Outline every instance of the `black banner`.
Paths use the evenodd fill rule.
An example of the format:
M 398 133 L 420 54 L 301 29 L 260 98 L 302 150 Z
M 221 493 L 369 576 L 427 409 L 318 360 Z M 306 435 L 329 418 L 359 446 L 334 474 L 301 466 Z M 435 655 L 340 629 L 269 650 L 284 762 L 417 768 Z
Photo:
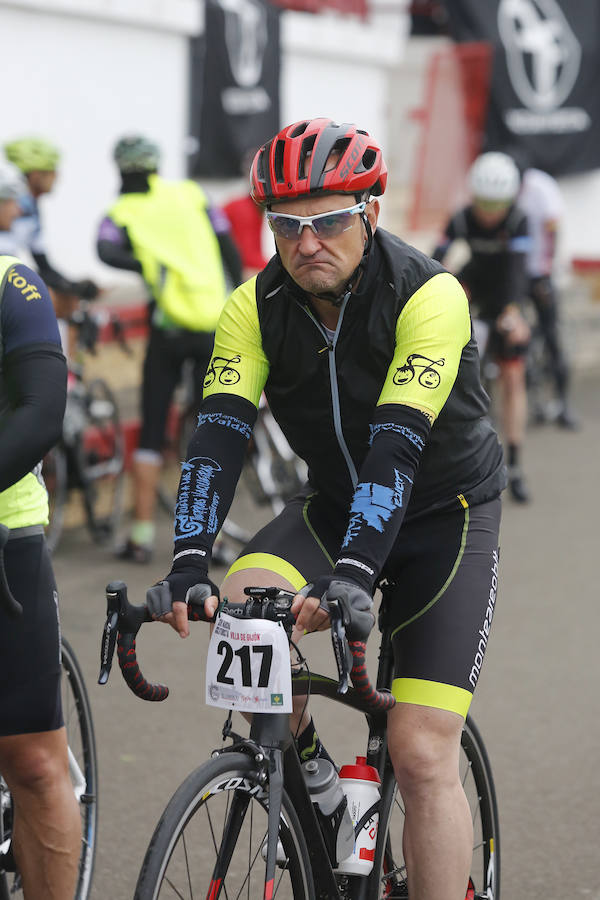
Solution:
M 494 46 L 493 69 L 484 149 L 511 150 L 520 148 L 529 163 L 556 175 L 586 171 L 600 166 L 600 6 L 596 0 L 445 0 L 449 16 L 449 31 L 456 41 L 487 40 Z
M 190 163 L 191 174 L 204 177 L 239 177 L 248 151 L 255 149 L 275 134 L 280 127 L 279 90 L 280 54 L 279 11 L 264 0 L 205 0 L 205 35 L 192 41 L 190 134 L 199 151 Z

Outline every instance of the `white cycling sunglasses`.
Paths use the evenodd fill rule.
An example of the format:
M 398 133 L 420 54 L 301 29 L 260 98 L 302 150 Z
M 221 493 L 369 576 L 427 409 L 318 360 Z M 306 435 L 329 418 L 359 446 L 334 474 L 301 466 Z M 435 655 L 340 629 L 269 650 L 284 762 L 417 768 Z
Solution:
M 351 207 L 332 211 L 309 217 L 303 217 L 267 211 L 266 215 L 269 226 L 274 234 L 278 237 L 290 240 L 299 238 L 304 227 L 308 225 L 319 238 L 324 239 L 337 237 L 345 231 L 352 227 L 353 221 L 352 217 L 358 213 L 362 213 L 366 206 L 366 202 L 361 202 Z

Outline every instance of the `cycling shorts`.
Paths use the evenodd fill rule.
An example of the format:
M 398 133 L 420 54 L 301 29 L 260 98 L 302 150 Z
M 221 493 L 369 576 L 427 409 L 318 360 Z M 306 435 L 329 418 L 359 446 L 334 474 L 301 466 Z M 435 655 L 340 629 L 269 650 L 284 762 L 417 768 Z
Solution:
M 4 550 L 5 570 L 12 595 L 23 605 L 23 615 L 17 620 L 11 618 L 0 608 L 0 736 L 56 730 L 63 725 L 61 695 L 60 630 L 56 586 L 44 535 L 10 539 Z
M 213 348 L 214 334 L 206 332 L 171 331 L 151 326 L 143 369 L 142 392 L 142 421 L 139 445 L 140 449 L 151 450 L 159 453 L 164 449 L 167 419 L 170 406 L 177 386 L 181 380 L 184 362 L 192 359 L 194 366 L 194 395 L 199 405 L 202 394 L 202 385 Z
M 392 630 L 395 659 L 395 673 L 392 690 L 399 701 L 444 709 L 466 716 L 483 662 L 495 606 L 498 581 L 498 539 L 501 511 L 500 498 L 470 508 L 463 499 L 457 499 L 456 506 L 405 521 L 382 575 L 390 583 L 385 590 L 385 617 Z M 299 496 L 290 501 L 280 515 L 255 535 L 230 569 L 230 573 L 253 567 L 265 568 L 278 573 L 297 589 L 331 571 L 346 528 L 346 515 L 339 514 L 335 519 L 317 494 Z

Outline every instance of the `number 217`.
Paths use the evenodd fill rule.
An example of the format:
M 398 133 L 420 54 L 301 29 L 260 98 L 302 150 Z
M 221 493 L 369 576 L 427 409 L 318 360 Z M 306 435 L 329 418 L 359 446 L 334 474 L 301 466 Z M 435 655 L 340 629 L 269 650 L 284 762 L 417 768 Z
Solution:
M 219 644 L 217 650 L 218 654 L 225 657 L 222 663 L 217 676 L 217 682 L 233 685 L 235 680 L 227 674 L 233 661 L 234 655 L 239 658 L 241 664 L 242 682 L 243 687 L 252 687 L 251 653 L 260 653 L 262 658 L 257 687 L 268 687 L 273 655 L 273 648 L 271 644 L 264 645 L 242 646 L 234 652 L 230 644 L 223 639 Z

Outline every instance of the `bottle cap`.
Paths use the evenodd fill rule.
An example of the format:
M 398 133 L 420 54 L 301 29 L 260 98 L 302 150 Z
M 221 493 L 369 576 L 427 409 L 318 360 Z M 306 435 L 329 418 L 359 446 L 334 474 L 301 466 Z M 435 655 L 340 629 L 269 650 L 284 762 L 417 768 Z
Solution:
M 380 784 L 380 779 L 376 768 L 366 764 L 366 757 L 358 756 L 354 765 L 343 765 L 339 773 L 339 777 L 344 778 L 371 781 Z

